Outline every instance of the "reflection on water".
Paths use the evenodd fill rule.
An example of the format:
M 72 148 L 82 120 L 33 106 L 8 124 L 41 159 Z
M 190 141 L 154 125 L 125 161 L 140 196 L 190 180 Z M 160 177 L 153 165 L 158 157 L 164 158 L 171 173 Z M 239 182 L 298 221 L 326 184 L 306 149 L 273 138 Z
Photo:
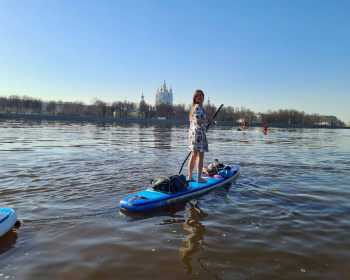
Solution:
M 153 132 L 154 136 L 154 140 L 155 148 L 168 150 L 172 149 L 172 140 L 173 142 L 172 132 L 173 126 L 168 124 L 163 124 L 165 125 L 157 125 L 161 127 L 161 129 L 154 129 Z
M 192 269 L 191 260 L 190 256 L 203 249 L 202 245 L 204 245 L 203 240 L 205 232 L 205 227 L 201 222 L 204 218 L 209 216 L 201 210 L 198 205 L 198 201 L 194 204 L 189 201 L 189 208 L 187 209 L 189 213 L 188 217 L 183 225 L 183 229 L 189 232 L 188 237 L 183 240 L 183 243 L 185 243 L 186 247 L 179 250 L 181 260 L 182 260 L 185 265 L 185 269 L 188 275 L 192 273 Z
M 18 237 L 17 233 L 13 230 L 11 230 L 8 232 L 0 237 L 0 255 L 5 252 L 12 249 L 13 248 L 17 242 Z

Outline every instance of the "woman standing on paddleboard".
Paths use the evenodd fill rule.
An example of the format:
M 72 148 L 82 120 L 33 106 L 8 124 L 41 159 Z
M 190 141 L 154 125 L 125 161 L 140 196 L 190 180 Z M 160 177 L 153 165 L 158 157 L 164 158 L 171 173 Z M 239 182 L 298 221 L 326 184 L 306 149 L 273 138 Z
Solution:
M 201 176 L 203 166 L 204 152 L 208 152 L 208 143 L 206 137 L 206 130 L 209 123 L 213 121 L 213 117 L 212 119 L 207 118 L 203 106 L 204 98 L 204 94 L 202 90 L 196 90 L 193 97 L 192 106 L 190 112 L 189 118 L 190 122 L 189 137 L 189 148 L 192 153 L 190 158 L 188 167 L 189 169 L 189 174 L 188 178 L 191 182 L 194 180 L 192 175 L 194 167 L 197 158 L 198 156 L 197 165 L 197 183 L 207 183 Z

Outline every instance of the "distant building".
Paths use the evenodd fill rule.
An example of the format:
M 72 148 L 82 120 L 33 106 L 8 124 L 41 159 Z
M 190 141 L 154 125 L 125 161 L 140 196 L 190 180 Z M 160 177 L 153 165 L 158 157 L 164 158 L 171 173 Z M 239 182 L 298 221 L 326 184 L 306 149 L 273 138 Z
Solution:
M 145 102 L 143 92 L 142 93 L 141 100 L 139 104 L 139 107 L 143 107 L 141 106 L 143 105 L 147 102 Z
M 156 96 L 156 105 L 162 104 L 173 105 L 173 94 L 171 86 L 169 90 L 168 90 L 164 79 L 164 83 L 165 84 L 161 85 L 160 91 L 158 87 L 157 89 Z
M 48 102 L 44 101 L 42 104 L 42 114 L 46 114 L 59 115 L 64 114 L 64 109 L 66 102 L 56 102 L 52 101 Z
M 337 125 L 337 118 L 334 116 L 321 116 L 322 118 L 320 124 L 320 125 L 335 126 Z
M 261 114 L 257 114 L 256 113 L 254 122 L 258 123 L 262 123 L 262 115 Z

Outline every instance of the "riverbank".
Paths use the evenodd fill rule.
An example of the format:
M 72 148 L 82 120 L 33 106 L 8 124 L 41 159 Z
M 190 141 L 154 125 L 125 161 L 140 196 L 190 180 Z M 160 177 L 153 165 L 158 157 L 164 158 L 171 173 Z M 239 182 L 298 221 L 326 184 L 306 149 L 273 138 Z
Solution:
M 104 122 L 127 123 L 164 124 L 187 125 L 190 123 L 186 120 L 160 119 L 133 118 L 125 118 L 103 117 L 74 116 L 60 115 L 52 115 L 30 114 L 0 113 L 0 118 L 19 119 L 49 120 L 50 121 L 62 121 L 95 122 Z M 285 124 L 272 123 L 268 124 L 269 129 L 273 127 L 278 128 L 315 128 L 350 129 L 350 127 L 338 127 L 330 126 L 312 125 L 290 124 Z M 224 126 L 240 126 L 243 124 L 234 122 L 226 121 L 215 121 L 215 125 Z M 250 127 L 263 127 L 266 123 L 252 123 L 247 126 Z
M 56 115 L 50 115 L 28 114 L 20 114 L 0 113 L 0 118 L 21 119 L 47 120 L 54 121 L 66 121 L 99 122 L 114 122 L 119 123 L 117 122 L 126 123 L 152 123 L 157 124 L 155 123 L 170 124 L 189 124 L 189 122 L 184 120 L 151 119 L 139 118 L 126 118 L 104 117 L 98 117 L 78 116 Z

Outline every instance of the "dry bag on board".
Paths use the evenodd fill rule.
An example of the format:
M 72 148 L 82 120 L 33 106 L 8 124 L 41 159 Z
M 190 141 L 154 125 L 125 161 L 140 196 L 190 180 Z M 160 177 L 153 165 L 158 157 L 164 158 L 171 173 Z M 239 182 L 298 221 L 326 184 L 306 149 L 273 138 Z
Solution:
M 182 175 L 173 175 L 169 177 L 163 176 L 155 178 L 151 180 L 150 188 L 155 189 L 153 190 L 159 191 L 165 193 L 174 193 L 178 191 L 183 191 L 188 189 L 188 183 L 185 176 L 181 174 Z

